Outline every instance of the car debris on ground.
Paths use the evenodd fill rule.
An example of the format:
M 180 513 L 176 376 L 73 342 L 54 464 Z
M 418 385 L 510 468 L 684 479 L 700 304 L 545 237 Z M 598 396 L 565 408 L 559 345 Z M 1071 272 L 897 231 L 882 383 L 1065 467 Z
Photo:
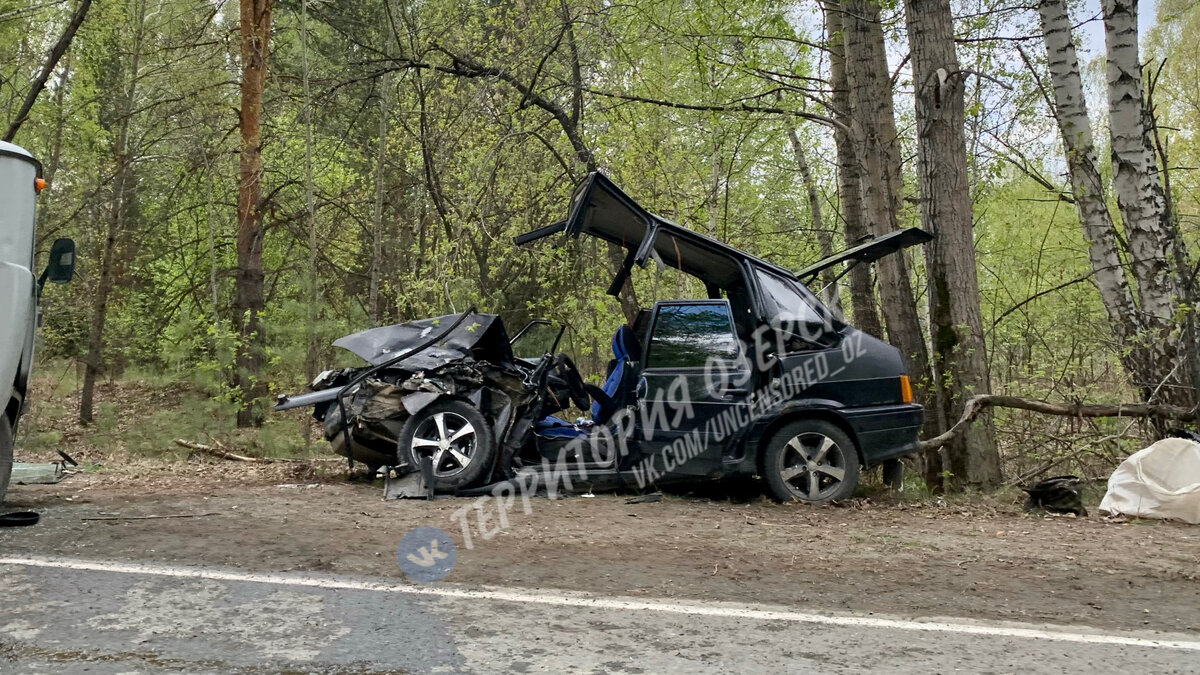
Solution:
M 53 484 L 61 481 L 67 476 L 62 463 L 33 463 L 13 462 L 11 478 L 12 483 L 20 485 Z

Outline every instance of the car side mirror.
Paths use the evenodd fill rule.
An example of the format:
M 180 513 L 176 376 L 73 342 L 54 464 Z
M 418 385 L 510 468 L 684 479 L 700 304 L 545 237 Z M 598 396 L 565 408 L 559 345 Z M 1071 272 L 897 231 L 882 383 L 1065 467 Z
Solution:
M 51 248 L 47 266 L 38 281 L 39 291 L 47 280 L 53 283 L 60 284 L 68 283 L 73 279 L 76 260 L 76 251 L 75 242 L 69 238 L 59 238 L 54 241 Z

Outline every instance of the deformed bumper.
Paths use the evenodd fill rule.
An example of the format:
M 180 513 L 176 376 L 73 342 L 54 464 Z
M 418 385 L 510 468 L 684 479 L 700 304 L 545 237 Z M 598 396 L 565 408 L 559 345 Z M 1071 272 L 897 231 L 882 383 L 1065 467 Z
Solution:
M 914 453 L 919 449 L 919 434 L 924 422 L 923 407 L 913 404 L 901 404 L 838 410 L 856 435 L 866 466 L 874 465 L 885 460 Z
M 336 399 L 341 387 L 335 387 L 293 396 L 280 396 L 274 408 L 275 411 L 282 411 L 290 409 L 315 405 Z

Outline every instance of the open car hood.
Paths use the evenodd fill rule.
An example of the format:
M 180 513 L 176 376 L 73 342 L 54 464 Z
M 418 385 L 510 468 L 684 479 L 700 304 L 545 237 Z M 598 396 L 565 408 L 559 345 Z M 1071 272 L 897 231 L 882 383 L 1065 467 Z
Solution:
M 469 357 L 479 361 L 487 361 L 499 364 L 512 362 L 512 353 L 503 323 L 497 315 L 475 313 L 437 343 L 396 364 L 397 368 L 414 371 L 432 369 Z M 454 314 L 412 321 L 408 323 L 374 328 L 345 336 L 333 342 L 334 346 L 348 350 L 374 365 L 382 364 L 419 346 L 457 319 L 459 315 Z

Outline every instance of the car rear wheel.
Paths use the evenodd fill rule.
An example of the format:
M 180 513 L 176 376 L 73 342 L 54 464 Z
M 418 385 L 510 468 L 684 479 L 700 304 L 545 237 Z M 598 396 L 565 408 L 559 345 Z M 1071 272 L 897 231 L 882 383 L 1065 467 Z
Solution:
M 857 484 L 860 469 L 857 448 L 847 434 L 835 425 L 824 420 L 807 419 L 789 423 L 773 436 L 767 447 L 763 465 L 764 474 L 772 496 L 779 501 L 802 501 L 812 503 L 826 503 L 851 497 Z
M 13 450 L 14 440 L 10 422 L 6 416 L 0 416 L 0 503 L 3 502 L 9 484 L 13 462 Z
M 431 455 L 436 489 L 449 490 L 473 486 L 488 476 L 495 462 L 496 447 L 490 425 L 479 411 L 471 404 L 456 399 L 447 399 L 430 404 L 405 422 L 398 440 L 398 447 L 407 453 L 414 467 L 420 466 L 421 455 Z

